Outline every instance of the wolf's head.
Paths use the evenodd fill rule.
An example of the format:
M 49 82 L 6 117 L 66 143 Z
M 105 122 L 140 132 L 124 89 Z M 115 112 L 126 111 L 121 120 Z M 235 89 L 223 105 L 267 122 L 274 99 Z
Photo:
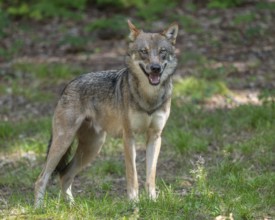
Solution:
M 129 29 L 130 29 L 128 53 L 126 59 L 126 63 L 130 69 L 131 73 L 135 75 L 140 81 L 145 81 L 150 83 L 148 84 L 155 86 L 159 85 L 172 75 L 174 72 L 177 64 L 177 60 L 175 56 L 175 45 L 176 39 L 178 32 L 178 25 L 175 23 L 171 24 L 168 28 L 163 31 L 159 33 L 147 33 L 142 31 L 137 28 L 128 20 Z

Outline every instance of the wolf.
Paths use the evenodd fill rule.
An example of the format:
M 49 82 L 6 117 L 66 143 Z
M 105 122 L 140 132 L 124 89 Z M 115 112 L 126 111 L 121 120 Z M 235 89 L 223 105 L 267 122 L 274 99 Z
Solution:
M 53 172 L 57 171 L 59 175 L 62 193 L 69 202 L 73 205 L 72 185 L 74 177 L 93 160 L 100 151 L 107 134 L 114 136 L 122 136 L 124 148 L 128 199 L 138 201 L 138 178 L 136 164 L 135 138 L 137 133 L 142 133 L 146 135 L 146 182 L 145 187 L 151 199 L 155 200 L 157 196 L 155 185 L 156 167 L 161 145 L 161 134 L 170 113 L 172 90 L 172 76 L 176 70 L 177 62 L 175 51 L 175 45 L 178 32 L 178 23 L 173 23 L 161 32 L 155 33 L 145 32 L 137 27 L 128 20 L 129 31 L 128 48 L 125 58 L 125 68 L 118 70 L 100 71 L 81 75 L 69 83 L 65 88 L 57 104 L 52 121 L 52 137 L 49 147 L 45 165 L 35 184 L 35 207 L 42 207 L 47 183 Z M 72 143 L 75 137 L 78 141 L 77 149 L 71 160 L 68 160 Z

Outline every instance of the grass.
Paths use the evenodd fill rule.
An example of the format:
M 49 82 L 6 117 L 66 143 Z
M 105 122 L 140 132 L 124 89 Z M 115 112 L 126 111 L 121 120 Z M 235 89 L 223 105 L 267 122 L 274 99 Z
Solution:
M 223 81 L 208 81 L 204 79 L 199 79 L 195 77 L 187 77 L 187 78 L 178 83 L 175 87 L 175 94 L 176 96 L 180 95 L 184 95 L 189 96 L 193 99 L 196 100 L 201 100 L 207 97 L 211 97 L 216 94 L 226 95 L 230 93 L 227 87 Z
M 40 64 L 32 63 L 15 63 L 11 68 L 11 73 L 5 74 L 3 76 L 3 83 L 0 84 L 0 91 L 3 95 L 20 96 L 29 101 L 30 102 L 36 102 L 45 103 L 53 100 L 56 92 L 50 88 L 56 88 L 58 85 L 69 81 L 78 75 L 82 74 L 85 70 L 82 69 L 77 66 L 71 66 L 67 64 L 57 63 L 38 63 Z
M 95 20 L 95 21 L 87 25 L 86 30 L 90 32 L 97 31 L 95 30 L 102 29 L 108 29 L 112 28 L 115 30 L 119 30 L 123 29 L 125 31 L 124 23 L 125 23 L 126 18 L 122 16 L 118 15 L 111 19 L 104 18 Z
M 1 58 L 10 59 L 17 55 L 20 51 L 23 46 L 22 42 L 18 40 L 16 40 L 11 47 L 7 48 L 8 49 L 1 47 L 0 50 L 0 56 Z M 1 34 L 2 35 L 4 35 L 6 34 L 2 31 L 0 33 L 0 37 L 2 38 Z
M 180 15 L 182 16 L 177 16 L 173 19 L 176 20 L 180 21 L 179 22 L 182 26 L 185 31 L 189 33 L 193 33 L 194 35 L 194 33 L 199 34 L 203 32 L 203 31 L 196 19 L 194 17 L 185 15 Z
M 215 67 L 214 62 L 206 58 L 205 56 L 198 53 L 190 52 L 186 52 L 181 55 L 180 60 L 181 65 L 188 65 L 193 67 L 192 76 L 188 76 L 178 81 L 178 82 L 174 87 L 175 96 L 183 96 L 191 98 L 194 101 L 201 101 L 214 95 L 219 94 L 225 96 L 230 96 L 230 91 L 228 88 L 226 78 L 233 70 L 234 72 L 234 67 L 228 66 L 223 65 Z
M 171 10 L 176 7 L 176 3 L 172 1 L 164 0 L 148 0 L 147 2 L 145 1 L 140 1 L 141 4 L 137 5 L 137 11 L 138 9 L 137 15 L 142 19 L 148 22 L 151 22 L 156 20 L 161 17 L 164 12 L 166 12 L 166 13 L 170 10 Z M 173 17 L 168 12 L 168 16 L 167 13 L 166 16 Z
M 174 161 L 178 167 L 174 170 L 173 179 L 165 183 L 165 175 L 157 181 L 160 192 L 159 199 L 155 202 L 150 201 L 146 196 L 142 194 L 140 202 L 134 205 L 128 202 L 124 195 L 113 189 L 120 188 L 113 179 L 124 176 L 123 162 L 116 155 L 113 159 L 108 151 L 104 152 L 104 157 L 109 159 L 95 161 L 91 169 L 85 171 L 81 180 L 81 185 L 85 189 L 77 197 L 77 205 L 71 208 L 58 199 L 57 182 L 50 186 L 46 202 L 48 209 L 36 210 L 32 209 L 32 185 L 41 169 L 37 166 L 30 170 L 30 162 L 24 158 L 17 161 L 15 166 L 7 168 L 5 174 L 1 173 L 0 187 L 7 187 L 16 192 L 9 198 L 4 197 L 8 204 L 2 212 L 2 217 L 9 215 L 11 218 L 13 212 L 16 217 L 25 216 L 40 218 L 66 218 L 71 217 L 79 219 L 83 218 L 100 219 L 112 218 L 127 219 L 137 217 L 148 219 L 184 218 L 189 219 L 210 219 L 221 214 L 227 216 L 232 212 L 235 219 L 253 219 L 274 215 L 275 193 L 273 185 L 275 178 L 275 174 L 271 171 L 274 157 L 274 133 L 275 125 L 271 120 L 274 116 L 274 105 L 266 105 L 262 106 L 242 106 L 231 111 L 219 110 L 211 112 L 190 106 L 173 107 L 171 118 L 164 134 L 163 154 L 160 158 L 160 165 L 165 160 L 166 154 L 173 154 Z M 185 187 L 187 191 L 183 197 L 179 192 L 182 188 L 182 182 L 175 179 L 187 175 L 191 185 Z M 20 149 L 24 151 L 36 151 L 37 145 L 32 141 L 27 141 L 29 147 Z M 15 138 L 21 129 L 9 135 L 2 136 L 2 140 L 11 137 Z M 178 124 L 182 127 L 177 127 L 182 133 L 175 133 L 170 127 Z M 44 128 L 35 132 L 29 131 L 34 136 L 45 131 Z M 188 150 L 179 150 L 179 156 L 176 149 L 184 145 Z M 36 141 L 41 144 L 40 154 L 45 148 L 37 137 Z M 175 120 L 180 116 L 180 112 L 187 120 Z M 214 138 L 219 135 L 224 135 L 224 141 Z M 216 139 L 216 150 L 211 146 Z M 195 159 L 193 155 L 200 155 L 199 159 Z M 26 190 L 22 195 L 22 186 Z M 111 145 L 112 139 L 106 144 Z
M 207 5 L 208 8 L 227 9 L 225 8 L 235 7 L 240 5 L 245 1 L 241 0 L 211 0 Z
M 224 214 L 233 213 L 236 219 L 257 219 L 271 212 L 274 216 L 274 200 L 270 194 L 274 195 L 274 189 L 272 189 L 272 183 L 275 174 L 271 170 L 274 156 L 274 141 L 273 136 L 275 125 L 272 121 L 274 117 L 274 105 L 266 106 L 242 106 L 229 112 L 224 110 L 220 111 L 210 112 L 192 109 L 192 114 L 189 121 L 187 116 L 185 120 L 186 127 L 182 127 L 181 132 L 194 135 L 199 129 L 200 139 L 208 143 L 208 154 L 204 149 L 198 153 L 201 155 L 209 155 L 211 160 L 207 165 L 202 166 L 193 174 L 197 174 L 202 167 L 208 175 L 202 175 L 203 181 L 201 182 L 207 186 L 199 187 L 201 194 L 205 190 L 218 199 L 218 209 Z M 179 151 L 186 154 L 191 155 L 198 152 L 196 147 L 188 149 L 190 151 Z M 188 144 L 190 145 L 198 146 L 196 138 Z M 218 143 L 218 150 L 213 152 L 212 145 Z M 224 135 L 223 140 L 214 138 L 220 135 Z M 188 114 L 189 111 L 181 111 L 181 114 Z M 179 142 L 176 142 L 178 148 L 180 148 Z M 170 128 L 168 134 L 172 133 Z M 205 129 L 209 130 L 205 133 Z M 200 123 L 193 123 L 200 121 Z
M 126 199 L 126 188 L 122 140 L 108 138 L 100 155 L 87 170 L 78 175 L 73 186 L 77 204 L 70 208 L 59 196 L 58 180 L 53 178 L 49 183 L 45 202 L 47 207 L 36 211 L 33 207 L 33 185 L 42 168 L 51 127 L 51 115 L 33 117 L 32 113 L 26 113 L 24 120 L 7 121 L 1 120 L 0 125 L 0 219 L 205 219 L 213 219 L 220 215 L 229 217 L 231 213 L 235 219 L 275 219 L 275 174 L 274 169 L 275 147 L 275 115 L 274 92 L 267 90 L 260 93 L 264 104 L 258 106 L 244 105 L 230 109 L 205 109 L 204 102 L 215 95 L 230 96 L 228 75 L 236 70 L 226 66 L 214 67 L 212 61 L 205 55 L 190 51 L 181 54 L 179 64 L 190 66 L 192 70 L 192 76 L 188 76 L 176 83 L 171 115 L 163 135 L 163 142 L 158 165 L 157 182 L 159 197 L 156 202 L 150 201 L 143 190 L 145 174 L 145 151 L 142 138 L 138 140 L 137 161 L 141 194 L 139 203 L 133 204 Z M 12 64 L 11 71 L 1 73 L 0 94 L 9 97 L 22 97 L 30 103 L 54 104 L 59 89 L 61 90 L 65 82 L 86 71 L 80 67 L 62 63 L 18 63 Z M 227 33 L 228 41 L 243 45 L 244 39 L 249 42 L 268 34 L 266 28 L 260 25 L 257 13 L 236 13 L 230 23 L 238 29 L 242 29 L 242 33 L 232 30 Z M 144 22 L 162 19 L 163 11 L 175 7 L 173 2 L 153 0 L 149 4 L 139 6 L 141 10 L 133 13 L 137 18 L 144 18 Z M 124 32 L 125 17 L 113 16 L 114 19 L 102 18 L 84 27 L 84 31 L 91 33 L 101 30 L 114 29 L 113 32 Z M 177 20 L 185 32 L 195 35 L 204 32 L 198 19 L 190 14 L 173 16 L 173 11 L 165 13 L 168 20 Z M 69 44 L 75 50 L 85 51 L 86 39 L 67 35 L 58 44 Z M 209 36 L 209 40 L 198 39 L 198 44 L 206 45 L 223 49 L 220 37 L 205 33 L 205 37 Z M 18 54 L 23 43 L 17 42 L 7 50 L 0 49 L 0 56 L 10 58 Z M 226 1 L 214 0 L 207 6 L 213 8 L 224 8 L 231 7 L 231 2 L 236 4 L 242 1 Z M 256 3 L 258 9 L 274 10 L 275 3 Z M 253 80 L 258 81 L 255 75 L 243 79 L 239 75 L 231 85 Z M 10 111 L 8 105 L 0 109 L 0 117 Z M 0 27 L 8 25 L 3 14 L 0 18 Z M 196 5 L 189 5 L 188 11 L 196 13 Z M 263 14 L 260 18 L 267 21 L 270 17 Z M 5 36 L 5 29 L 2 30 L 0 36 Z M 261 64 L 257 63 L 251 69 L 256 68 Z M 268 77 L 273 81 L 271 72 Z M 34 14 L 38 19 L 42 15 Z M 21 109 L 16 109 L 19 115 Z M 143 10 L 145 6 L 150 9 Z
M 41 80 L 47 80 L 47 82 L 52 82 L 57 80 L 61 80 L 62 82 L 65 80 L 69 80 L 78 75 L 82 73 L 83 69 L 80 68 L 76 66 L 71 66 L 67 64 L 57 63 L 50 63 L 52 64 L 46 63 L 35 64 L 33 63 L 18 63 L 13 66 L 13 67 L 16 72 L 20 72 L 36 79 Z
M 270 93 L 263 95 L 264 104 L 258 106 L 250 105 L 244 105 L 231 109 L 206 109 L 203 105 L 203 100 L 217 94 L 226 96 L 229 91 L 224 81 L 227 70 L 215 70 L 205 67 L 205 72 L 211 72 L 193 76 L 176 83 L 171 115 L 163 135 L 163 143 L 158 165 L 157 183 L 159 196 L 156 202 L 150 201 L 143 190 L 145 171 L 145 150 L 142 146 L 143 138 L 138 139 L 137 150 L 137 160 L 140 183 L 140 201 L 135 204 L 128 201 L 126 195 L 122 140 L 108 138 L 106 143 L 98 159 L 93 162 L 90 168 L 82 172 L 75 180 L 74 189 L 77 204 L 73 207 L 69 207 L 59 196 L 58 182 L 54 177 L 49 183 L 46 199 L 46 208 L 35 210 L 33 206 L 33 185 L 42 168 L 50 132 L 51 117 L 35 118 L 27 117 L 24 121 L 12 122 L 0 122 L 0 218 L 7 219 L 17 218 L 32 219 L 206 219 L 213 219 L 220 215 L 229 217 L 231 213 L 235 219 L 258 219 L 271 218 L 275 217 L 274 161 L 275 104 L 270 98 Z M 15 83 L 26 89 L 29 85 L 25 80 L 30 79 L 35 80 L 38 84 L 47 83 L 47 78 L 51 78 L 52 86 L 58 86 L 63 77 L 67 79 L 77 73 L 62 65 L 48 68 L 44 65 L 40 66 L 20 65 L 15 68 Z M 39 87 L 30 87 L 31 91 L 36 91 Z M 193 97 L 199 97 L 200 102 L 194 101 Z M 188 99 L 183 99 L 181 95 L 185 95 Z M 58 74 L 52 73 L 51 68 Z M 36 103 L 40 100 L 31 100 Z M 10 79 L 4 78 L 9 83 Z M 46 76 L 51 73 L 51 77 Z
M 239 25 L 248 23 L 252 23 L 255 19 L 255 14 L 250 12 L 251 13 L 249 13 L 238 15 L 233 19 L 233 23 L 236 25 Z
M 16 140 L 22 137 L 32 137 L 35 135 L 49 133 L 48 129 L 50 125 L 51 121 L 49 118 L 40 118 L 37 120 L 28 120 L 21 122 L 17 123 L 11 122 L 1 122 L 0 127 L 0 137 L 2 141 L 2 142 L 7 141 Z

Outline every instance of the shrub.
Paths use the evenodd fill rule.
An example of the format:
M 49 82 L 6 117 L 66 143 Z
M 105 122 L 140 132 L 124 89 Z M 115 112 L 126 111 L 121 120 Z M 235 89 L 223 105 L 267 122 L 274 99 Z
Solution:
M 245 0 L 210 0 L 208 4 L 207 5 L 208 8 L 215 8 L 224 9 L 232 7 L 240 6 L 244 1 Z

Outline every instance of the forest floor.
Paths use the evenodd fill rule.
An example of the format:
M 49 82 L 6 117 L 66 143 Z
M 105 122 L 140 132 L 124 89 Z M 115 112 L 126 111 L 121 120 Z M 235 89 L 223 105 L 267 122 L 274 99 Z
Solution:
M 275 193 L 274 189 L 275 173 L 274 161 L 275 155 L 275 107 L 274 103 L 275 75 L 275 7 L 263 7 L 256 4 L 248 4 L 242 7 L 223 10 L 207 9 L 188 10 L 181 7 L 174 8 L 175 20 L 181 25 L 177 42 L 177 53 L 179 64 L 175 78 L 175 88 L 171 116 L 163 136 L 163 150 L 159 157 L 158 176 L 159 191 L 164 192 L 156 203 L 151 203 L 146 198 L 142 198 L 139 207 L 139 214 L 132 214 L 131 207 L 127 202 L 114 199 L 126 197 L 122 145 L 121 141 L 109 138 L 99 157 L 92 166 L 77 177 L 74 186 L 80 204 L 72 214 L 73 218 L 80 218 L 89 215 L 96 219 L 108 218 L 125 218 L 160 219 L 185 217 L 187 219 L 213 219 L 219 216 L 224 219 L 230 214 L 237 219 L 275 219 Z M 100 70 L 117 69 L 124 67 L 124 57 L 127 47 L 126 39 L 127 31 L 114 30 L 109 27 L 94 32 L 88 31 L 89 24 L 103 13 L 93 8 L 81 21 L 55 19 L 44 22 L 37 22 L 21 20 L 12 22 L 5 30 L 1 40 L 0 62 L 0 217 L 7 219 L 34 216 L 40 219 L 57 218 L 66 218 L 68 207 L 61 205 L 53 198 L 57 197 L 57 182 L 53 179 L 49 191 L 48 205 L 50 211 L 34 211 L 31 207 L 33 200 L 33 184 L 42 168 L 50 132 L 51 118 L 60 93 L 68 81 L 82 73 Z M 137 163 L 140 174 L 140 185 L 144 184 L 145 164 L 145 150 L 141 137 L 137 146 L 138 153 Z M 132 23 L 141 28 L 146 25 L 146 30 L 160 31 L 171 22 L 164 19 L 149 24 L 132 19 Z M 57 207 L 62 208 L 61 214 L 53 214 Z M 87 203 L 92 209 L 92 213 L 86 207 Z

